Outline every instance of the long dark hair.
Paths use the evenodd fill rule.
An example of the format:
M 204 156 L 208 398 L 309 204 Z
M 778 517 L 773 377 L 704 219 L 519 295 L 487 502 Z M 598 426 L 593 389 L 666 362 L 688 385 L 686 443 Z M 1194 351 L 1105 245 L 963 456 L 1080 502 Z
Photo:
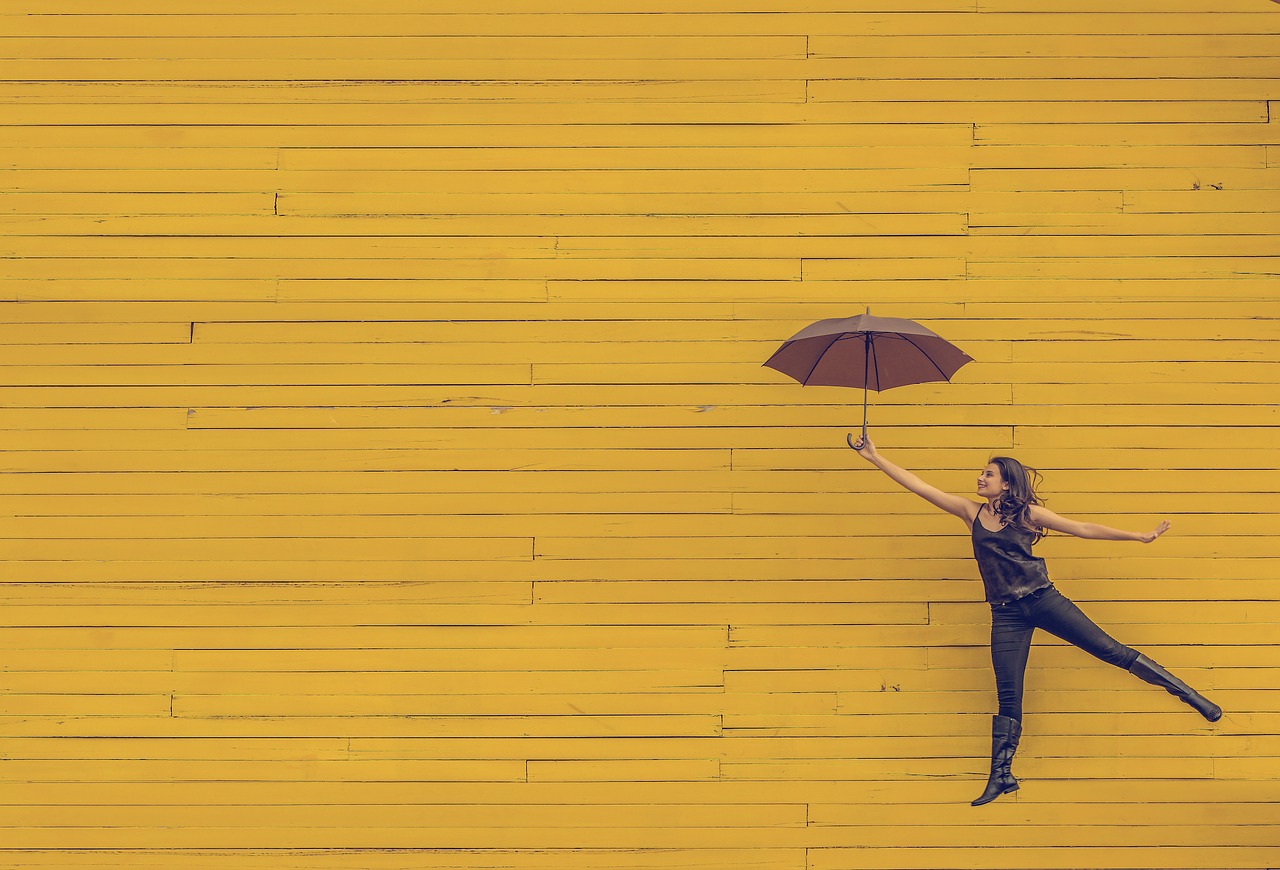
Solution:
M 1009 489 L 995 502 L 995 511 L 1004 523 L 1035 534 L 1034 543 L 1044 536 L 1045 530 L 1034 523 L 1030 515 L 1030 506 L 1043 504 L 1034 489 L 1042 479 L 1038 471 L 1010 457 L 997 456 L 990 459 L 990 463 L 997 466 L 1004 481 L 1009 485 Z

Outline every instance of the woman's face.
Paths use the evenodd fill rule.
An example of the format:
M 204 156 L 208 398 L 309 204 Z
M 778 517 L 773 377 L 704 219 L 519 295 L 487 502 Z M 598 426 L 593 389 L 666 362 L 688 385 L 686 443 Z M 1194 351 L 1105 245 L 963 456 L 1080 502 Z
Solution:
M 1008 491 L 1009 487 L 1006 481 L 1002 478 L 1000 470 L 996 464 L 992 463 L 987 465 L 979 474 L 977 486 L 977 494 L 982 497 L 989 498 L 999 497 Z

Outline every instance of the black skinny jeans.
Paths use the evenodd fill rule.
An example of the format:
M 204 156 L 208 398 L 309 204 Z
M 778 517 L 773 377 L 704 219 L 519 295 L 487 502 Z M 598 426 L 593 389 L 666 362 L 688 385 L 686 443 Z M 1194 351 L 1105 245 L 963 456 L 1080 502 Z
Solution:
M 1000 715 L 1021 720 L 1025 670 L 1033 634 L 1036 628 L 1041 628 L 1108 663 L 1127 670 L 1137 658 L 1139 652 L 1118 642 L 1096 625 L 1072 602 L 1050 585 L 1014 601 L 1001 605 L 992 604 L 991 656 L 996 678 Z

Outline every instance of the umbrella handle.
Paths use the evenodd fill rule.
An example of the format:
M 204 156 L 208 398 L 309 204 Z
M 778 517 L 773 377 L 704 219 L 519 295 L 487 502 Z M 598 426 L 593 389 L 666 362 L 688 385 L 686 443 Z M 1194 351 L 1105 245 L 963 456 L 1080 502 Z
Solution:
M 867 422 L 864 414 L 864 420 L 861 433 L 860 443 L 865 445 L 868 439 L 867 430 Z M 857 450 L 859 449 L 852 440 L 852 433 L 847 433 L 846 440 L 850 448 Z

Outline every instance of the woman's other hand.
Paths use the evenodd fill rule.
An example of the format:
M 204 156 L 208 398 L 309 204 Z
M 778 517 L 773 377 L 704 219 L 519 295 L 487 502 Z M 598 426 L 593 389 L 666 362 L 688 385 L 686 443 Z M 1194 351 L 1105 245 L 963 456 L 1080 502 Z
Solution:
M 866 460 L 872 460 L 878 455 L 875 446 L 868 436 L 860 435 L 856 441 L 850 432 L 847 436 L 847 444 Z
M 1171 523 L 1166 520 L 1160 523 L 1154 531 L 1143 534 L 1141 539 L 1143 543 L 1151 543 L 1164 533 L 1171 527 Z

